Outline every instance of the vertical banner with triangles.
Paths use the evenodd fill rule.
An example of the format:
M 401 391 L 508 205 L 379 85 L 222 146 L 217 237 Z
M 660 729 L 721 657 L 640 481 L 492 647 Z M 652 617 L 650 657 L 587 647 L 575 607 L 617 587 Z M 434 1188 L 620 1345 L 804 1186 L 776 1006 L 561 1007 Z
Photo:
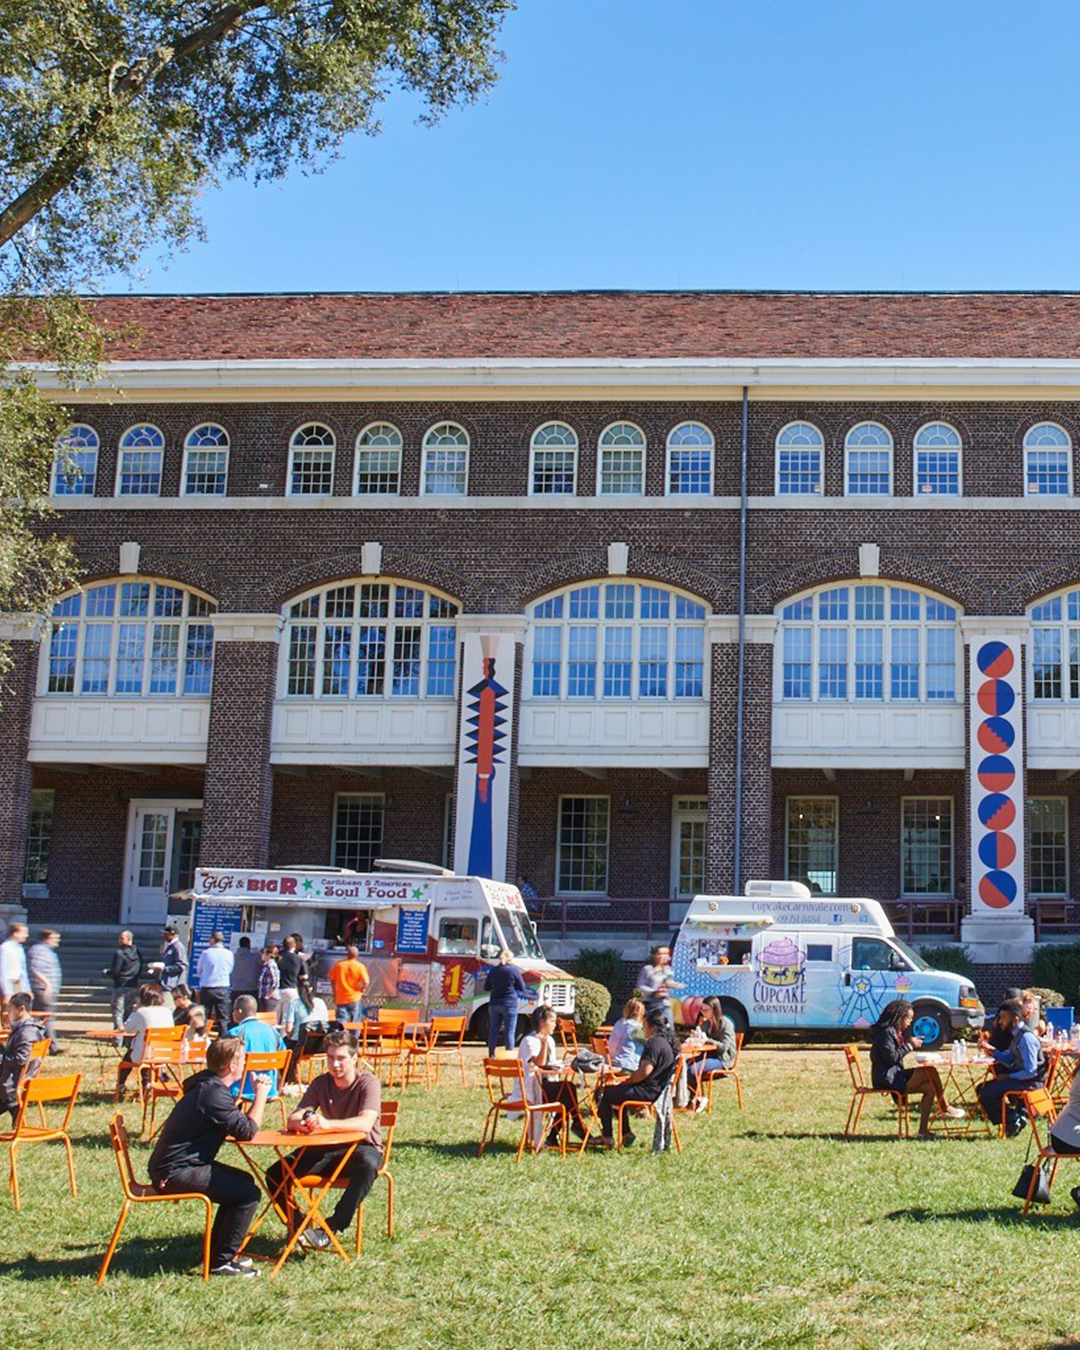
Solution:
M 510 753 L 514 689 L 515 640 L 511 634 L 465 634 L 462 658 L 462 701 L 456 803 L 454 866 L 457 873 L 506 880 L 510 793 Z

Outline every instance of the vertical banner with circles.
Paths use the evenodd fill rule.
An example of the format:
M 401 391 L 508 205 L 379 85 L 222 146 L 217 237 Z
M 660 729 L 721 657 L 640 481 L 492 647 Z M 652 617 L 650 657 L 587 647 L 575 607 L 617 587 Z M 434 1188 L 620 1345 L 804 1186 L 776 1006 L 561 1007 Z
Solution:
M 1024 910 L 1023 724 L 1022 719 L 1021 653 L 1018 638 L 983 639 L 972 644 L 970 677 L 971 797 L 971 913 L 984 917 L 1023 914 Z

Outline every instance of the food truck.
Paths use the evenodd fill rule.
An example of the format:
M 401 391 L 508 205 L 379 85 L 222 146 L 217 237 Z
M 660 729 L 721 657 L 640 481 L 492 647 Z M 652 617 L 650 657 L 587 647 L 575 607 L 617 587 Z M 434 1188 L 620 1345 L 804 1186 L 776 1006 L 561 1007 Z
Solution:
M 525 1011 L 545 1002 L 566 1016 L 574 1011 L 574 978 L 545 959 L 521 894 L 514 885 L 415 864 L 400 864 L 413 870 L 361 873 L 331 868 L 297 867 L 268 870 L 199 868 L 177 925 L 189 942 L 192 974 L 211 933 L 220 930 L 233 950 L 246 932 L 254 948 L 281 942 L 288 933 L 299 933 L 314 958 L 311 964 L 318 993 L 330 994 L 328 971 L 350 944 L 357 946 L 371 980 L 364 1000 L 365 1014 L 381 1008 L 418 1008 L 424 1016 L 467 1012 L 471 1035 L 486 1037 L 488 1012 L 483 979 L 503 948 L 510 950 L 530 990 Z
M 673 977 L 682 987 L 676 1015 L 691 1023 L 704 996 L 716 995 L 739 1032 L 755 1028 L 870 1028 L 888 1001 L 902 997 L 915 1007 L 912 1034 L 921 1037 L 929 1050 L 942 1044 L 950 1030 L 983 1026 L 985 1010 L 967 977 L 933 968 L 896 936 L 881 903 L 872 899 L 815 896 L 801 883 L 774 881 L 748 882 L 744 896 L 697 895 L 682 922 L 673 953 Z

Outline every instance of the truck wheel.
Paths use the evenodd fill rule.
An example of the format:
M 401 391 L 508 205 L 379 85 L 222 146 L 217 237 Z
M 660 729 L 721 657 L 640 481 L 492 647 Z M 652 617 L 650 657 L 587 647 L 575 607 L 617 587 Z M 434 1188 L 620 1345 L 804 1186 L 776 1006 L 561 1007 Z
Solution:
M 745 1042 L 749 1032 L 749 1023 L 746 1013 L 740 1004 L 721 998 L 721 1004 L 724 1015 L 728 1017 L 733 1024 L 736 1034 L 742 1034 Z
M 486 1005 L 478 1010 L 472 1018 L 469 1027 L 470 1038 L 482 1042 L 486 1050 L 489 1028 L 489 1013 Z
M 922 1005 L 915 1008 L 911 1034 L 922 1039 L 924 1048 L 930 1050 L 938 1049 L 945 1042 L 950 1026 L 948 1019 L 943 1011 L 931 1005 Z

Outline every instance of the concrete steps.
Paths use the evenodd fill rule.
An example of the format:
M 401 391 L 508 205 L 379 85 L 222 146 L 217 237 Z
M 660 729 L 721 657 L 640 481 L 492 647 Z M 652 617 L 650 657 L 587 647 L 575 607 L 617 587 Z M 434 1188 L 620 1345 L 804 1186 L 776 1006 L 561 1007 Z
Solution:
M 59 952 L 63 973 L 63 982 L 57 1007 L 56 1028 L 62 1034 L 75 1034 L 91 1029 L 111 1026 L 110 995 L 111 985 L 101 972 L 110 965 L 120 927 L 105 929 L 100 926 L 47 923 L 43 925 L 54 928 L 62 934 Z M 151 960 L 158 950 L 161 927 L 132 929 L 139 950 L 145 960 Z M 37 925 L 31 931 L 31 942 L 37 939 Z

